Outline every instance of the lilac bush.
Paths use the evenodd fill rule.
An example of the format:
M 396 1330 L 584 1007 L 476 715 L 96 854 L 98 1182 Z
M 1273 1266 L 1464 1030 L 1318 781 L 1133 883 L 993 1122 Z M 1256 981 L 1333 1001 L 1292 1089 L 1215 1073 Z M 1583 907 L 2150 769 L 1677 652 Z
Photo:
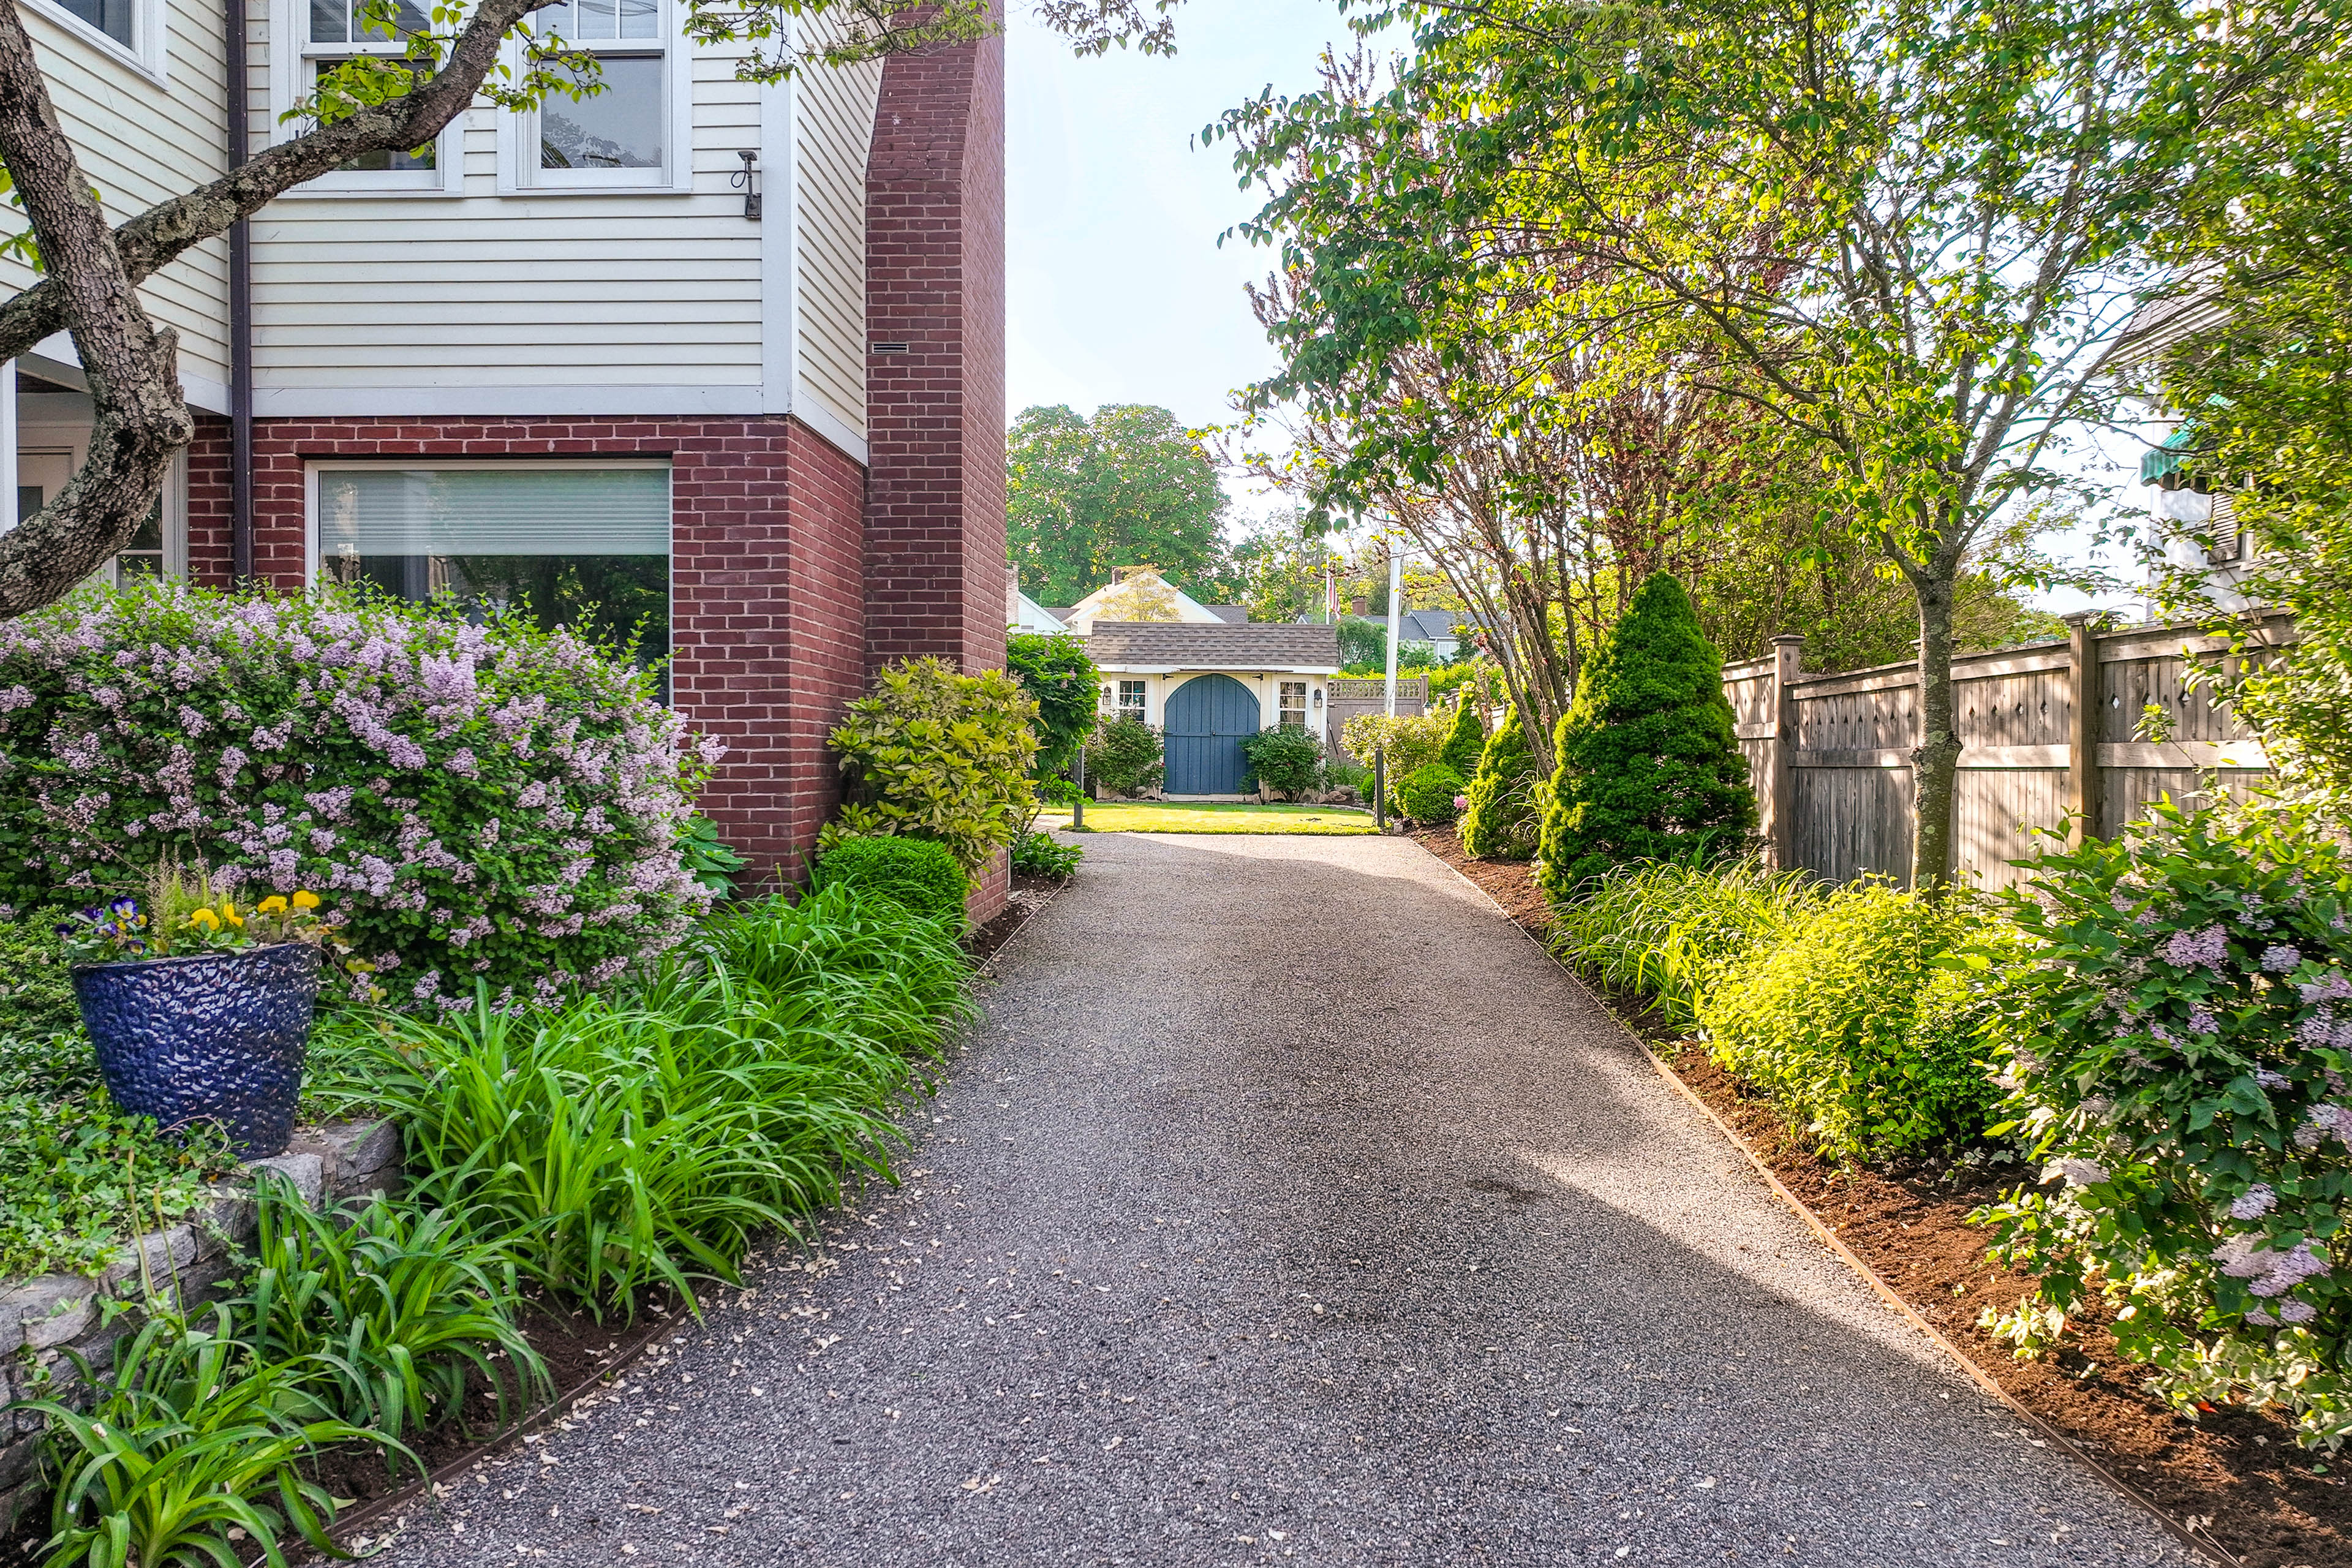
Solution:
M 2352 1262 L 2343 1228 L 2352 1199 L 2352 864 L 2326 827 L 2275 810 L 2229 816 L 2160 808 L 2128 837 L 2044 858 L 2013 910 L 2026 943 L 2022 961 L 2000 965 L 1996 1055 L 2042 1180 L 1980 1215 L 1997 1227 L 1996 1255 L 2034 1272 L 2038 1286 L 2015 1312 L 1989 1321 L 2029 1355 L 2050 1348 L 2087 1304 L 2105 1301 L 2120 1351 L 2152 1370 L 2154 1388 L 2192 1418 L 2201 1405 L 2239 1401 L 2289 1409 L 2305 1441 L 2334 1447 L 2352 1434 L 2352 1294 L 2335 1265 Z
M 309 888 L 328 899 L 354 955 L 346 989 L 415 1010 L 469 1006 L 479 984 L 500 1005 L 551 1000 L 581 984 L 600 984 L 679 939 L 710 896 L 682 866 L 680 837 L 718 751 L 653 700 L 650 678 L 611 649 L 505 615 L 474 626 L 448 610 L 332 590 L 304 596 L 238 596 L 154 581 L 118 595 L 89 593 L 0 626 L 0 903 L 26 909 L 131 885 L 163 854 L 205 862 L 258 896 Z

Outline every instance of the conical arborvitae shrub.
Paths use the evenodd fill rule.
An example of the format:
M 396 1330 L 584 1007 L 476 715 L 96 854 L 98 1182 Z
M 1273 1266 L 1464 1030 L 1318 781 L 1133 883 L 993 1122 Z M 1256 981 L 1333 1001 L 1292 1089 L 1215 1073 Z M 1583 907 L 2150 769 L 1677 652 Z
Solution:
M 1466 780 L 1475 775 L 1486 739 L 1483 717 L 1469 690 L 1465 689 L 1456 705 L 1456 717 L 1437 760 Z
M 1757 808 L 1735 738 L 1733 713 L 1721 688 L 1721 655 L 1703 636 L 1694 608 L 1678 581 L 1660 572 L 1643 583 L 1606 642 L 1593 652 L 1580 673 L 1576 696 L 1557 729 L 1557 772 L 1541 836 L 1539 883 L 1554 901 L 1566 900 L 1583 880 L 1627 862 L 1654 859 L 1685 860 L 1737 852 L 1757 826 Z
M 1477 769 L 1466 791 L 1467 806 L 1460 826 L 1464 848 L 1473 858 L 1505 860 L 1526 859 L 1532 851 L 1534 805 L 1530 795 L 1534 765 L 1517 707 L 1511 706 L 1481 752 Z

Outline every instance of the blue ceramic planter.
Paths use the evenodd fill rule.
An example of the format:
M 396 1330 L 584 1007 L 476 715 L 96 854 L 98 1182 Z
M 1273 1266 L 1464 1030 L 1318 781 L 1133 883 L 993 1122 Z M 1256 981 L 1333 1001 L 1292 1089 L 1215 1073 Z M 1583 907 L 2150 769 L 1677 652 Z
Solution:
M 208 1120 L 222 1125 L 242 1158 L 266 1157 L 283 1152 L 290 1139 L 320 973 L 319 949 L 304 943 L 284 943 L 237 952 L 74 966 L 71 978 L 108 1090 L 122 1111 L 151 1116 L 166 1130 Z

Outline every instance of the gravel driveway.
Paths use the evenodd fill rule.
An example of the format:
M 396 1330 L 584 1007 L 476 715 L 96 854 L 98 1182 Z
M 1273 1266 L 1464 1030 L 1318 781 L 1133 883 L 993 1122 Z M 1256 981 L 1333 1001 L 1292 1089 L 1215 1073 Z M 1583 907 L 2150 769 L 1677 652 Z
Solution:
M 1920 1344 L 1797 1223 L 1594 1005 L 1464 881 L 1408 840 L 1090 836 L 1082 877 L 1015 941 L 901 1189 L 872 1194 L 836 1225 L 822 1262 L 780 1251 L 615 1394 L 413 1513 L 387 1561 L 403 1563 L 1176 1564 L 2147 1564 L 2195 1560 L 2068 1459 L 2035 1445 Z

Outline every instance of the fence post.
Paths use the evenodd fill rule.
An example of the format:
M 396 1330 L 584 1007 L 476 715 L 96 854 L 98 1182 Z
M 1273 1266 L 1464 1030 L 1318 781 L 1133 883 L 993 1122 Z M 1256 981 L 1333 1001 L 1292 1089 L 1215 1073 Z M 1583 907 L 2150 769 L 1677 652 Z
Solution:
M 2101 803 L 2098 759 L 2099 702 L 2098 633 L 2102 619 L 2100 612 L 2085 610 L 2068 615 L 2070 710 L 2067 784 L 2068 844 L 2078 847 L 2086 837 L 2095 836 Z
M 1785 635 L 1772 638 L 1774 658 L 1771 734 L 1766 832 L 1774 865 L 1781 870 L 1796 868 L 1796 728 L 1793 685 L 1801 672 L 1801 636 Z
M 1373 799 L 1376 828 L 1384 833 L 1387 820 L 1383 747 L 1376 747 L 1373 762 Z

